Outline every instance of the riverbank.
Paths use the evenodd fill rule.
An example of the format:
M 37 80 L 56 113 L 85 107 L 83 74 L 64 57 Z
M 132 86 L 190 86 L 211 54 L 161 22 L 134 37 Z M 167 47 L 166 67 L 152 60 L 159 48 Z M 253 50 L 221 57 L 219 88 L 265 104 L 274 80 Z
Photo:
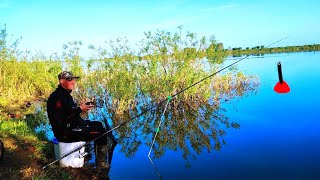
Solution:
M 59 167 L 58 162 L 44 170 L 41 168 L 45 165 L 53 161 L 54 159 L 53 144 L 47 140 L 42 139 L 41 134 L 36 134 L 28 122 L 24 119 L 14 119 L 6 120 L 0 117 L 0 138 L 4 145 L 4 159 L 0 163 L 0 180 L 24 179 L 27 180 L 32 179 L 36 180 L 55 179 L 59 179 L 63 180 L 68 179 L 77 179 L 81 180 L 90 179 L 97 179 L 95 170 L 91 166 L 87 166 L 78 169 L 70 168 L 65 168 Z

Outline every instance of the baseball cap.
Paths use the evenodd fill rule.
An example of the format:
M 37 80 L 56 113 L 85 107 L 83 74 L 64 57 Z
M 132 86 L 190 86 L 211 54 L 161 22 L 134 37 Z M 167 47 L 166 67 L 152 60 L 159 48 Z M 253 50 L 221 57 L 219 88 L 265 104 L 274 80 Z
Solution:
M 73 72 L 65 71 L 63 71 L 58 75 L 58 79 L 72 79 L 79 78 L 79 76 L 75 76 L 71 73 Z

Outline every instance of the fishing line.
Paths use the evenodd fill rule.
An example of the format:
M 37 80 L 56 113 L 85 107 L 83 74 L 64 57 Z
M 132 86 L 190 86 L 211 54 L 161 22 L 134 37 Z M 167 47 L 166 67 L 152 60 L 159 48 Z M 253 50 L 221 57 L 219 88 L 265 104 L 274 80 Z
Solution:
M 164 110 L 160 119 L 160 121 L 156 130 L 156 132 L 154 136 L 153 141 L 148 154 L 148 157 L 153 166 L 157 173 L 160 178 L 161 180 L 162 178 L 162 177 L 159 172 L 157 168 L 153 162 L 150 156 L 151 152 L 152 151 L 155 140 L 160 128 L 162 121 L 162 117 L 163 119 L 166 110 L 170 101 L 173 98 L 170 96 L 166 99 L 168 99 Z
M 130 122 L 138 117 L 139 117 L 156 107 L 167 101 L 167 98 L 163 100 L 156 104 L 151 106 L 152 107 L 147 108 L 137 115 L 128 120 L 123 122 L 107 131 L 99 136 L 90 141 L 87 142 L 81 146 L 73 150 L 50 163 L 42 167 L 44 169 L 53 164 L 81 149 L 83 147 L 89 144 L 119 128 L 129 122 Z M 217 74 L 222 71 L 236 64 L 249 57 L 251 55 L 246 55 L 246 56 L 235 62 L 221 69 L 206 77 L 178 92 L 170 96 L 172 98 L 180 94 L 194 86 Z M 265 47 L 269 47 L 283 40 L 289 38 L 287 37 L 276 41 L 272 43 Z M 253 54 L 258 52 L 262 50 L 261 49 L 257 49 L 257 51 L 255 51 L 251 54 Z

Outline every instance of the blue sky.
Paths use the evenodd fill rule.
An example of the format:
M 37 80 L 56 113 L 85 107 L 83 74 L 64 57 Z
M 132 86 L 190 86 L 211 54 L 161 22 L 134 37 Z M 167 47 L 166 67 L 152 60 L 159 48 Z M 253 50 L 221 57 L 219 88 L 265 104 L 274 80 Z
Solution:
M 282 1 L 270 0 L 266 1 L 256 0 L 244 0 L 232 1 L 222 0 L 218 1 L 208 0 L 163 0 L 159 1 L 143 0 L 136 0 L 132 1 L 126 0 L 48 0 L 0 0 L 0 25 L 6 24 L 8 33 L 16 37 L 23 36 L 19 48 L 23 49 L 40 50 L 49 54 L 62 51 L 62 45 L 70 41 L 81 40 L 83 44 L 82 55 L 88 56 L 87 47 L 91 44 L 98 46 L 106 46 L 104 42 L 117 37 L 127 37 L 130 43 L 134 44 L 143 38 L 143 32 L 159 30 L 176 31 L 178 25 L 183 25 L 184 30 L 197 33 L 197 37 L 215 35 L 217 41 L 223 43 L 225 47 L 250 47 L 260 45 L 267 45 L 280 39 L 287 37 L 289 38 L 275 45 L 279 46 L 311 44 L 320 43 L 320 10 L 320 1 L 312 0 L 299 1 L 289 0 Z

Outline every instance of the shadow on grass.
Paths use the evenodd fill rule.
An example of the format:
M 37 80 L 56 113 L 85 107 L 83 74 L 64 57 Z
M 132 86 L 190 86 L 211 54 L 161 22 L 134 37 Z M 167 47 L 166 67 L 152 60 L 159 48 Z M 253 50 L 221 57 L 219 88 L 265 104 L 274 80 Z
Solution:
M 1 138 L 4 144 L 4 151 L 5 149 L 4 158 L 0 163 L 0 169 L 1 167 L 0 175 L 0 179 L 30 179 L 33 175 L 38 173 L 41 167 L 40 166 L 42 160 L 39 155 L 40 153 L 33 142 L 22 137 L 16 135 L 8 134 L 6 135 L 1 135 Z
M 43 171 L 42 167 L 45 165 L 53 161 L 54 157 L 53 144 L 45 141 L 27 140 L 24 137 L 10 134 L 0 134 L 0 139 L 3 141 L 5 149 L 5 154 L 4 159 L 0 163 L 0 180 L 25 179 L 41 180 L 62 179 L 60 180 L 69 179 L 77 179 L 81 180 L 90 179 L 99 179 L 96 177 L 97 173 L 96 170 L 91 166 L 87 164 L 81 168 L 68 168 L 60 167 L 58 163 L 52 165 Z

